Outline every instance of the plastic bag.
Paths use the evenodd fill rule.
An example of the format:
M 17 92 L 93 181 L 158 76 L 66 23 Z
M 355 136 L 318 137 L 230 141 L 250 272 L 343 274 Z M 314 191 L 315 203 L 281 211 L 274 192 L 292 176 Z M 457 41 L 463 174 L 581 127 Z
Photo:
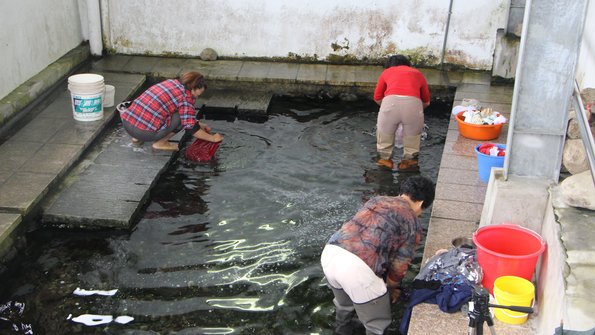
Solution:
M 207 162 L 212 159 L 221 143 L 222 142 L 211 142 L 204 140 L 200 139 L 196 139 L 191 145 L 186 148 L 185 154 L 185 158 L 188 160 L 200 162 Z

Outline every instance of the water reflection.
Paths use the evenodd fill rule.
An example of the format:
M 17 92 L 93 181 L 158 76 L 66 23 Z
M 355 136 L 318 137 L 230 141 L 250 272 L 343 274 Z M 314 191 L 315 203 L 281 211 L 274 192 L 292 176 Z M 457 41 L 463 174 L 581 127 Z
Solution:
M 325 284 L 319 262 L 320 253 L 328 237 L 370 197 L 378 194 L 395 195 L 404 175 L 380 169 L 375 165 L 375 138 L 370 135 L 375 126 L 377 107 L 370 101 L 343 103 L 295 99 L 276 101 L 266 122 L 258 123 L 232 118 L 208 121 L 212 127 L 226 136 L 218 152 L 218 160 L 207 164 L 188 163 L 181 156 L 161 178 L 151 193 L 151 199 L 133 233 L 122 235 L 91 233 L 37 232 L 32 238 L 32 247 L 12 265 L 10 281 L 4 278 L 0 301 L 22 301 L 26 307 L 18 322 L 30 323 L 36 334 L 301 334 L 309 333 L 331 334 L 333 319 L 332 294 Z M 436 178 L 448 120 L 429 117 L 430 133 L 422 148 L 420 160 L 423 174 Z M 87 326 L 67 320 L 68 314 L 127 315 L 135 318 L 131 323 Z M 71 293 L 78 287 L 85 289 L 119 289 L 113 297 L 77 297 Z M 16 323 L 17 319 L 11 313 L 9 322 Z

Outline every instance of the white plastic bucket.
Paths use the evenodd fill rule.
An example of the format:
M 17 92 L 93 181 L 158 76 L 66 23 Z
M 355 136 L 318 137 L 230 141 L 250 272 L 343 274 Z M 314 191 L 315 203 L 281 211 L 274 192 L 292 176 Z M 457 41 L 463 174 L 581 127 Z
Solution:
M 80 121 L 93 121 L 103 119 L 103 99 L 105 92 L 104 78 L 101 75 L 89 73 L 84 73 L 71 76 L 68 79 L 68 88 L 71 93 L 71 100 L 74 119 Z
M 103 106 L 106 107 L 110 107 L 114 106 L 115 94 L 115 87 L 112 85 L 105 85 L 105 93 L 103 101 Z

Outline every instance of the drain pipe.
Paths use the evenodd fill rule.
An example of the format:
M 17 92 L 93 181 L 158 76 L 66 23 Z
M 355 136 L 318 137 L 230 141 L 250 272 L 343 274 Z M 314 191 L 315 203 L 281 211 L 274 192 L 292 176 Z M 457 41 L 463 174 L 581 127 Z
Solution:
M 445 52 L 447 40 L 449 32 L 449 27 L 451 18 L 453 2 L 455 0 L 450 0 L 446 25 L 445 30 L 445 35 L 444 37 L 442 49 L 440 66 L 441 70 L 443 70 L 444 64 Z
M 103 51 L 102 39 L 101 20 L 100 7 L 99 0 L 86 0 L 87 8 L 87 15 L 88 27 L 90 50 L 91 54 L 95 56 L 101 56 Z

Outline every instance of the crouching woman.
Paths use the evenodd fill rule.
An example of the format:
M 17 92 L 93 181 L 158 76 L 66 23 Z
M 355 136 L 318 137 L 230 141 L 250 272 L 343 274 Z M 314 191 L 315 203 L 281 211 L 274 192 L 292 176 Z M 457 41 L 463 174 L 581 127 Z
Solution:
M 156 84 L 150 87 L 137 98 L 131 102 L 125 102 L 118 105 L 118 109 L 124 129 L 131 135 L 133 144 L 142 144 L 142 142 L 152 142 L 153 149 L 174 151 L 178 150 L 178 143 L 168 142 L 174 135 L 184 129 L 189 130 L 193 129 L 196 123 L 201 127 L 193 133 L 193 137 L 213 142 L 220 142 L 224 137 L 219 134 L 210 134 L 211 130 L 209 126 L 196 120 L 195 102 L 197 97 L 204 93 L 207 87 L 204 76 L 198 72 L 188 72 L 183 74 L 177 79 L 169 79 Z

